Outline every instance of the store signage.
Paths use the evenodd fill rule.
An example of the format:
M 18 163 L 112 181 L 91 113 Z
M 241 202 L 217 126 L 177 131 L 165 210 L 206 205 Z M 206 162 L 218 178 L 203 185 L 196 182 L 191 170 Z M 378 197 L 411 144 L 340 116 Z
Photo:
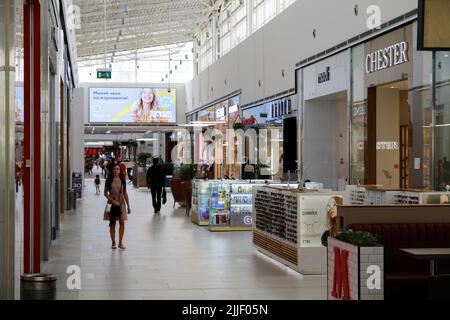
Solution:
M 369 74 L 382 70 L 405 63 L 409 61 L 408 56 L 408 49 L 409 47 L 407 42 L 401 42 L 368 54 L 365 63 L 366 73 Z
M 229 113 L 231 114 L 237 112 L 238 112 L 238 105 L 232 105 L 234 106 L 230 106 L 229 109 Z
M 253 221 L 252 223 L 252 216 L 245 216 L 244 219 L 244 224 L 247 225 L 252 225 Z
M 318 83 L 320 84 L 324 82 L 330 81 L 330 67 L 327 67 L 325 72 L 320 73 L 318 76 Z
M 83 183 L 82 174 L 78 172 L 73 172 L 72 175 L 72 188 L 75 192 L 76 196 L 76 199 L 81 199 L 82 197 L 82 189 Z
M 268 118 L 268 113 L 260 113 L 260 118 Z
M 331 294 L 334 298 L 339 299 L 346 300 L 350 300 L 349 274 L 348 267 L 348 263 L 349 251 L 336 247 L 334 247 L 334 266 L 333 285 Z
M 216 119 L 222 120 L 221 119 L 225 118 L 226 113 L 225 111 L 225 107 L 222 107 L 216 110 Z
M 377 142 L 376 147 L 377 150 L 397 150 L 399 149 L 399 145 L 398 142 Z

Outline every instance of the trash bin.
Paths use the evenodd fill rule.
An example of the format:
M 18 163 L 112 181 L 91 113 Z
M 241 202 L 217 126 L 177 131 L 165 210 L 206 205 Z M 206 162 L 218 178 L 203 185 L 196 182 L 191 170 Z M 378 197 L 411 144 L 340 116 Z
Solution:
M 21 300 L 56 300 L 56 294 L 57 290 L 56 288 L 57 276 L 50 274 L 41 273 L 37 274 L 26 274 L 21 276 Z
M 73 194 L 71 189 L 68 189 L 67 192 L 67 203 L 66 210 L 71 210 L 73 206 Z

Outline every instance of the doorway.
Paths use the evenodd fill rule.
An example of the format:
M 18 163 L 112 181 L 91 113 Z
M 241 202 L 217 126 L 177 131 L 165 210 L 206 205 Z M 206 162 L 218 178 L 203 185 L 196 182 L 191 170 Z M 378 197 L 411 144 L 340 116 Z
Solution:
M 368 97 L 368 145 L 369 145 L 366 162 L 369 166 L 368 171 L 368 179 L 369 184 L 375 184 L 393 188 L 408 188 L 410 185 L 410 158 L 412 142 L 410 109 L 408 103 L 408 80 L 402 80 L 369 88 Z
M 304 164 L 304 178 L 313 181 L 323 183 L 325 188 L 336 190 L 344 190 L 348 179 L 348 123 L 347 119 L 348 101 L 347 102 L 348 94 L 346 90 L 328 95 L 305 101 L 304 124 L 303 160 Z

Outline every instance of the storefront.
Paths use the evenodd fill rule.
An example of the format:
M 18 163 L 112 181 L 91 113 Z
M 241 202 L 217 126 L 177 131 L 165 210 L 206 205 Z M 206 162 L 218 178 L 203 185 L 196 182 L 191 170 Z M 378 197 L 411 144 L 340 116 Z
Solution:
M 239 161 L 237 154 L 237 147 L 233 148 L 234 152 L 230 156 L 227 150 L 228 144 L 227 129 L 232 129 L 235 122 L 239 120 L 240 95 L 233 95 L 193 113 L 187 114 L 186 119 L 186 124 L 191 125 L 190 130 L 191 145 L 193 146 L 191 155 L 195 163 L 200 164 L 208 164 L 209 168 L 209 177 L 220 179 L 226 177 L 240 178 Z
M 417 23 L 415 22 L 395 29 L 316 63 L 308 65 L 297 71 L 298 98 L 302 103 L 300 115 L 300 165 L 303 179 L 323 182 L 325 187 L 343 191 L 347 184 L 367 184 L 395 188 L 409 188 L 443 190 L 450 184 L 450 63 L 449 52 L 417 51 Z
M 257 178 L 268 178 L 276 180 L 287 180 L 290 172 L 291 181 L 297 181 L 295 174 L 298 167 L 297 162 L 297 96 L 289 96 L 284 98 L 278 99 L 259 105 L 246 108 L 242 110 L 241 123 L 244 129 L 267 130 L 267 140 L 258 139 L 258 143 L 252 143 L 250 135 L 246 138 L 245 145 L 245 159 L 256 165 Z
M 348 168 L 349 149 L 348 138 L 349 127 L 348 122 L 348 107 L 350 83 L 350 49 L 306 67 L 300 71 L 303 87 L 301 91 L 303 99 L 301 141 L 301 162 L 304 180 L 309 180 L 323 183 L 325 188 L 336 190 L 345 190 L 349 175 Z
M 397 188 L 433 188 L 432 175 L 432 111 L 433 107 L 432 92 L 433 59 L 431 52 L 416 51 L 416 24 L 411 24 L 400 28 L 353 48 L 352 52 L 353 72 L 353 81 L 351 147 L 351 182 L 361 181 L 366 184 L 376 184 Z

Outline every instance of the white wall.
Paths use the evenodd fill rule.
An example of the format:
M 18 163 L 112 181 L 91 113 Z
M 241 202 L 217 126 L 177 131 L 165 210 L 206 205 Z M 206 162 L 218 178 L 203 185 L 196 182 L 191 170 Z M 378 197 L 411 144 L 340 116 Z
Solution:
M 121 83 L 106 82 L 104 83 L 80 83 L 80 88 L 84 93 L 84 97 L 83 101 L 77 103 L 81 103 L 84 111 L 84 123 L 89 124 L 89 87 L 100 88 L 109 87 L 111 88 L 146 87 L 167 88 L 167 84 L 143 83 L 135 83 L 131 84 Z M 176 104 L 177 112 L 177 123 L 180 124 L 185 123 L 186 117 L 185 118 L 187 100 L 186 99 L 186 88 L 184 84 L 172 84 L 171 87 L 176 89 L 177 100 Z
M 85 91 L 81 88 L 75 88 L 74 91 L 73 108 L 71 108 L 71 132 L 69 132 L 70 136 L 71 146 L 71 156 L 74 158 L 70 161 L 71 165 L 70 172 L 81 172 L 84 176 L 84 125 L 85 109 L 83 105 L 83 101 L 85 100 Z
M 295 87 L 295 64 L 302 60 L 367 31 L 367 18 L 366 9 L 371 5 L 378 5 L 381 10 L 381 23 L 389 21 L 417 8 L 417 0 L 361 0 L 357 1 L 349 0 L 332 1 L 328 0 L 297 0 L 292 5 L 255 33 L 193 79 L 187 87 L 192 87 L 193 97 L 193 103 L 189 102 L 187 112 L 195 109 L 222 97 L 238 89 L 242 89 L 241 104 L 246 104 Z M 359 7 L 359 15 L 355 17 L 354 10 L 355 2 Z M 311 34 L 315 28 L 317 32 L 316 40 Z M 285 78 L 280 72 L 285 69 Z M 261 79 L 261 88 L 257 83 Z
M 333 97 L 322 99 L 314 99 L 305 102 L 304 123 L 303 156 L 303 165 L 305 169 L 305 179 L 324 183 L 325 188 L 330 188 L 334 190 L 338 190 L 339 184 L 339 179 L 344 179 L 348 177 L 348 165 L 347 116 L 347 105 L 346 94 L 337 100 Z M 340 164 L 341 157 L 344 161 L 344 164 Z

